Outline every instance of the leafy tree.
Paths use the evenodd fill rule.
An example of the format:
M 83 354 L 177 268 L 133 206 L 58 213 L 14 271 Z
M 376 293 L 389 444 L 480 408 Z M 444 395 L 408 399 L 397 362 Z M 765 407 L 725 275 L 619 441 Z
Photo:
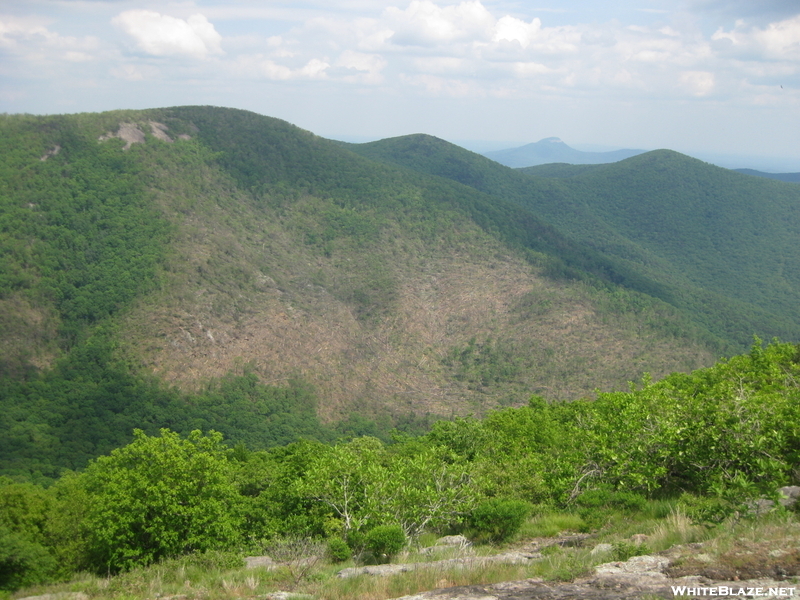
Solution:
M 377 518 L 376 508 L 381 499 L 375 492 L 381 484 L 389 479 L 390 474 L 381 463 L 385 452 L 383 445 L 377 438 L 364 437 L 323 450 L 310 468 L 304 480 L 299 484 L 305 495 L 328 506 L 339 521 L 342 532 L 345 536 L 353 530 L 361 529 Z
M 240 537 L 240 516 L 239 497 L 230 475 L 229 452 L 222 443 L 222 435 L 213 431 L 206 435 L 194 430 L 184 439 L 174 432 L 162 430 L 159 437 L 149 437 L 137 429 L 132 443 L 98 459 L 90 465 L 85 474 L 85 485 L 90 499 L 85 521 L 96 566 L 116 571 L 140 564 L 148 564 L 165 557 L 233 546 Z
M 0 480 L 0 590 L 12 590 L 28 585 L 45 582 L 54 575 L 56 568 L 55 559 L 47 544 L 45 531 L 50 500 L 46 492 L 37 486 L 26 483 L 16 483 L 3 476 Z
M 435 447 L 423 447 L 410 454 L 395 451 L 388 462 L 386 479 L 374 482 L 370 489 L 370 497 L 375 500 L 374 510 L 381 515 L 381 522 L 393 522 L 399 524 L 406 535 L 413 539 L 427 529 L 441 530 L 461 521 L 477 500 L 477 489 L 470 472 L 470 464 L 463 462 L 448 463 L 442 449 Z

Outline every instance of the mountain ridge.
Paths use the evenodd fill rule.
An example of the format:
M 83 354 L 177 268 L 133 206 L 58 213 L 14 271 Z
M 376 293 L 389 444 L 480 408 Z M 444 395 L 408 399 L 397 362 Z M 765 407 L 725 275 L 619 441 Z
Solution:
M 580 241 L 599 253 L 621 273 L 631 273 L 628 285 L 657 297 L 693 314 L 701 324 L 723 338 L 737 338 L 741 350 L 754 333 L 770 330 L 769 336 L 798 336 L 797 318 L 795 310 L 789 296 L 782 292 L 799 286 L 791 271 L 785 271 L 783 253 L 770 251 L 771 245 L 761 243 L 753 224 L 766 217 L 762 230 L 782 231 L 778 239 L 793 265 L 800 259 L 791 240 L 800 226 L 794 207 L 798 200 L 798 190 L 792 184 L 753 178 L 668 150 L 651 151 L 608 165 L 556 165 L 511 169 L 436 138 L 428 138 L 430 149 L 424 161 L 407 151 L 411 141 L 400 137 L 353 147 L 367 156 L 458 181 L 522 205 L 574 241 Z M 748 277 L 749 297 L 734 284 L 738 270 L 729 263 L 730 277 L 724 278 L 714 267 L 702 274 L 698 266 L 708 262 L 709 253 L 716 254 L 716 260 L 728 261 L 709 240 L 720 237 L 720 229 L 741 243 L 718 242 L 749 265 Z M 669 223 L 673 242 L 657 242 L 641 232 L 660 222 Z M 640 232 L 629 226 L 625 233 L 618 231 L 628 213 L 634 214 L 646 205 L 650 216 L 639 222 Z M 748 316 L 738 323 L 712 316 L 719 311 Z M 623 190 L 626 201 L 610 212 L 603 206 L 614 202 L 618 190 Z M 737 217 L 732 220 L 725 198 L 736 198 Z M 714 204 L 713 212 L 699 210 L 706 201 Z M 558 170 L 559 177 L 541 176 Z M 764 206 L 750 199 L 763 197 Z M 683 221 L 691 210 L 697 216 Z M 671 212 L 667 207 L 674 202 L 676 207 Z M 417 147 L 421 138 L 412 136 Z M 653 236 L 664 235 L 654 228 Z M 705 219 L 708 229 L 701 229 Z

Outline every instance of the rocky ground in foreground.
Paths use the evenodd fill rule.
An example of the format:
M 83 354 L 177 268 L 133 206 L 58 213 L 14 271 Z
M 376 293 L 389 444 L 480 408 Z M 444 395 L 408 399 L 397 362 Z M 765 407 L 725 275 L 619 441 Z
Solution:
M 752 564 L 748 569 L 746 560 L 742 565 L 744 578 L 735 575 L 730 579 L 721 580 L 705 576 L 704 572 L 731 573 L 732 567 L 718 564 L 712 566 L 707 564 L 694 575 L 680 575 L 691 564 L 703 564 L 707 556 L 700 551 L 702 544 L 692 544 L 688 547 L 676 546 L 665 553 L 633 557 L 624 562 L 605 563 L 595 568 L 592 575 L 568 583 L 548 582 L 538 579 L 530 579 L 487 585 L 474 585 L 435 590 L 405 597 L 397 600 L 549 600 L 588 599 L 592 600 L 633 599 L 651 600 L 657 598 L 671 599 L 677 597 L 696 598 L 711 596 L 732 596 L 744 598 L 771 597 L 794 597 L 800 595 L 799 566 L 800 551 L 796 548 L 774 552 L 775 561 L 765 561 L 756 568 L 754 560 L 759 554 L 756 550 L 742 556 L 750 557 Z M 745 578 L 753 573 L 753 569 L 773 570 L 775 577 Z
M 554 537 L 529 538 L 507 547 L 504 553 L 484 555 L 463 536 L 446 536 L 422 551 L 394 564 L 352 567 L 340 570 L 335 578 L 342 579 L 359 576 L 380 579 L 403 573 L 432 569 L 444 576 L 437 584 L 441 588 L 403 596 L 394 600 L 624 600 L 689 599 L 713 596 L 745 598 L 800 598 L 800 524 L 791 520 L 778 520 L 764 525 L 746 523 L 705 541 L 674 544 L 666 550 L 632 557 L 625 560 L 612 560 L 621 547 L 644 549 L 648 544 L 663 547 L 654 534 L 635 534 L 626 541 L 611 544 L 597 534 L 562 533 Z M 554 556 L 575 564 L 574 573 L 583 573 L 570 582 L 529 578 L 490 584 L 479 584 L 444 587 L 460 580 L 448 579 L 454 571 L 478 569 L 490 564 L 536 565 Z M 244 590 L 223 597 L 265 600 L 312 600 L 328 598 L 330 589 L 296 589 L 292 592 Z M 320 557 L 303 556 L 287 563 L 265 556 L 247 557 L 245 572 L 254 574 L 288 567 L 291 572 L 314 567 Z M 151 586 L 141 597 L 163 600 L 189 600 L 193 598 L 221 598 L 199 589 L 157 594 Z M 23 598 L 17 600 L 87 600 L 105 597 L 101 590 L 81 592 L 64 592 Z M 387 598 L 362 589 L 372 598 Z M 538 572 L 524 568 L 518 574 Z M 352 598 L 340 592 L 335 598 Z M 249 577 L 257 582 L 257 574 Z

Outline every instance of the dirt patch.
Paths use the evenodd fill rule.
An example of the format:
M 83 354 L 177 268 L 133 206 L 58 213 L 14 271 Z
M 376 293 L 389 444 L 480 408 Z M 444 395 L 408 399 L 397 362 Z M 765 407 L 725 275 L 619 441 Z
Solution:
M 0 346 L 0 375 L 10 375 L 14 377 L 20 377 L 32 370 L 43 369 L 49 366 L 58 354 L 58 318 L 54 311 L 34 304 L 22 294 L 12 294 L 0 300 L 0 326 L 3 342 Z

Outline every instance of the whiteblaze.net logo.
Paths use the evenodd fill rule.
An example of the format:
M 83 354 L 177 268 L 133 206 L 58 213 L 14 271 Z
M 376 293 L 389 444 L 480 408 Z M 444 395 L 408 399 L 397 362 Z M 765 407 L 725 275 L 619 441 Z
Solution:
M 686 596 L 690 597 L 711 596 L 752 598 L 759 597 L 798 597 L 795 587 L 770 587 L 766 588 L 718 586 L 712 587 L 703 587 L 671 586 L 672 592 L 674 596 Z

